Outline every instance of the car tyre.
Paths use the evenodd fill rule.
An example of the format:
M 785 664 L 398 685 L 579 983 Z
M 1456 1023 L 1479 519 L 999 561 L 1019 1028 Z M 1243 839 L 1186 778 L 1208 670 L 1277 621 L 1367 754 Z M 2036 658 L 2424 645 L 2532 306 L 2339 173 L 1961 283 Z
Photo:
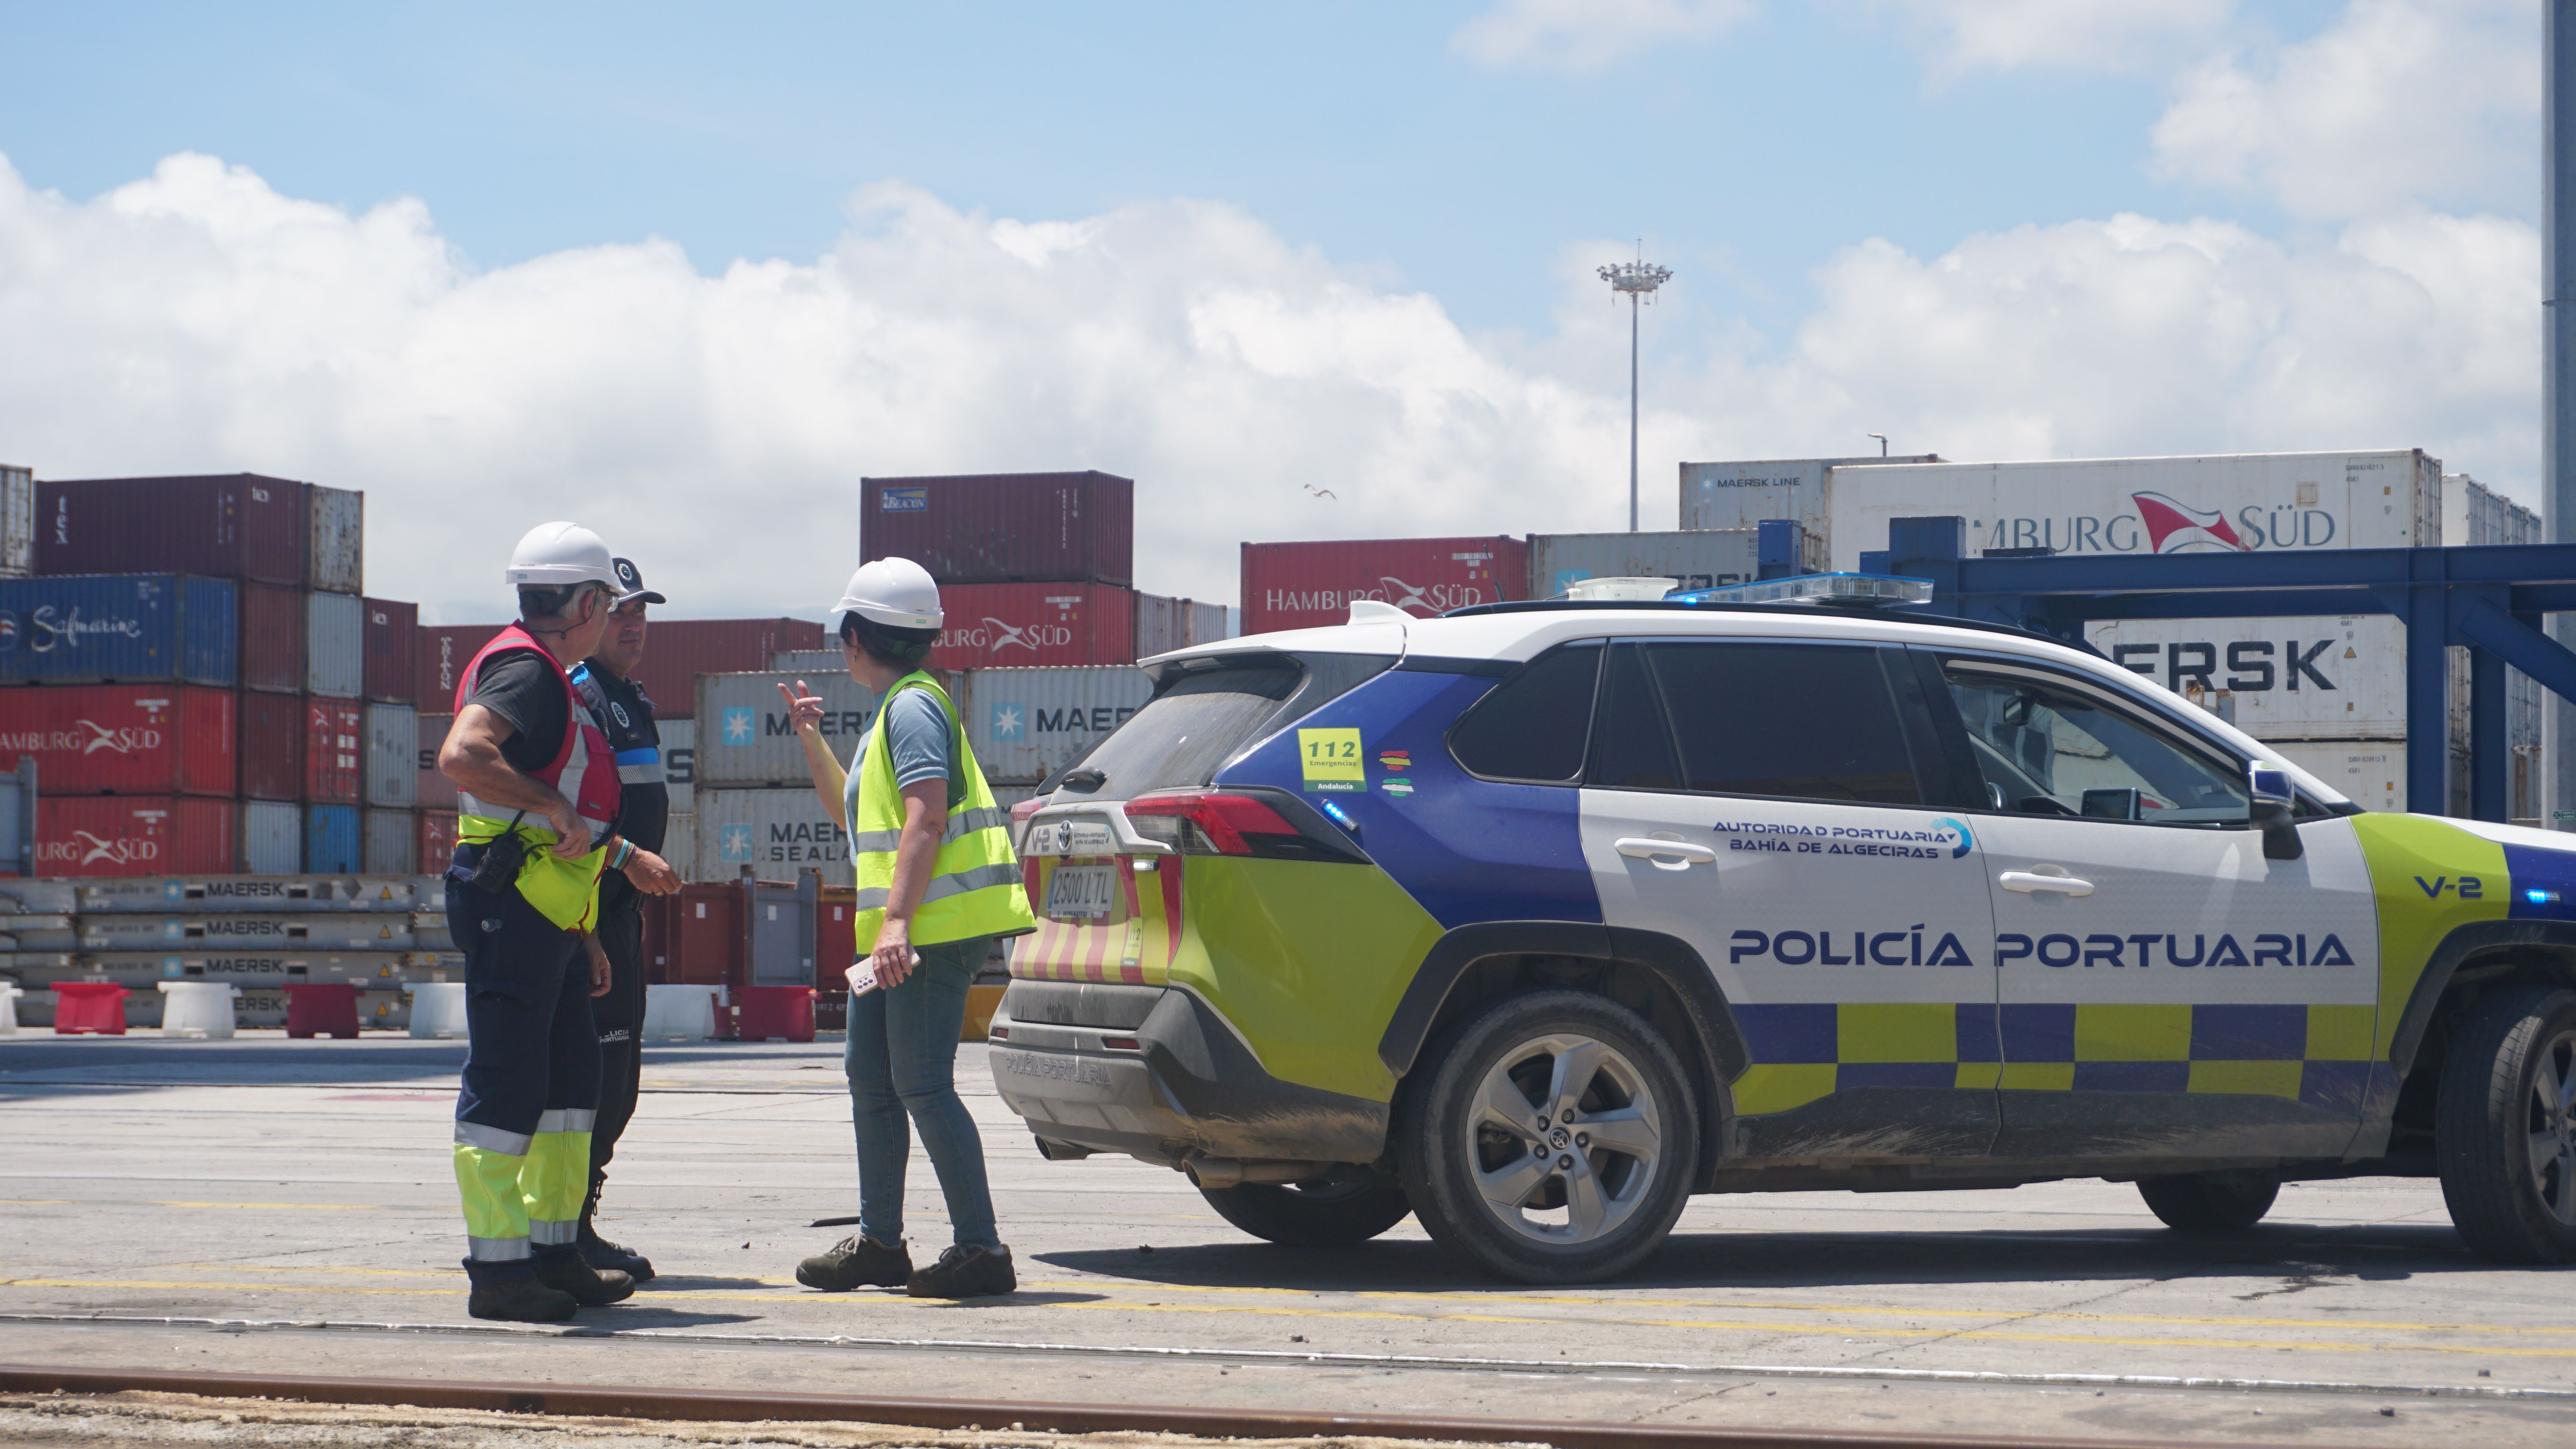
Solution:
M 1408 1084 L 1396 1139 L 1402 1189 L 1427 1232 L 1447 1250 L 1500 1276 L 1528 1283 L 1573 1283 L 1610 1277 L 1636 1264 L 1663 1243 L 1686 1202 L 1698 1169 L 1699 1109 L 1675 1050 L 1639 1015 L 1604 997 L 1555 989 L 1504 998 L 1478 1010 L 1445 1036 Z
M 1202 1197 L 1230 1224 L 1251 1235 L 1283 1246 L 1313 1248 L 1352 1246 L 1373 1239 L 1400 1223 L 1412 1211 L 1403 1191 L 1392 1183 L 1376 1180 L 1321 1179 L 1314 1182 L 1283 1185 L 1247 1184 L 1218 1189 L 1200 1188 Z
M 2250 1171 L 2214 1171 L 2144 1179 L 2136 1184 L 2149 1209 L 2169 1227 L 2187 1234 L 2220 1234 L 2243 1231 L 2258 1223 L 2273 1206 L 2279 1191 L 2279 1182 L 2268 1174 Z
M 2435 1147 L 2443 1193 L 2455 1226 L 2473 1251 L 2490 1260 L 2510 1264 L 2555 1264 L 2576 1261 L 2576 1103 L 2576 992 L 2550 985 L 2503 989 L 2477 1002 L 2451 1038 L 2436 1100 Z

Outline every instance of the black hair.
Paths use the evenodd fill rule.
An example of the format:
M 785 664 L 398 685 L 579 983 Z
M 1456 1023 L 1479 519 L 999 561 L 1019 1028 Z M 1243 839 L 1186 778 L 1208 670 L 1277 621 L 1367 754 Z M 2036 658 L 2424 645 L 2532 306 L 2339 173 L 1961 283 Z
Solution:
M 855 613 L 843 615 L 839 637 L 888 667 L 911 669 L 919 667 L 938 638 L 939 629 L 899 628 L 878 623 Z

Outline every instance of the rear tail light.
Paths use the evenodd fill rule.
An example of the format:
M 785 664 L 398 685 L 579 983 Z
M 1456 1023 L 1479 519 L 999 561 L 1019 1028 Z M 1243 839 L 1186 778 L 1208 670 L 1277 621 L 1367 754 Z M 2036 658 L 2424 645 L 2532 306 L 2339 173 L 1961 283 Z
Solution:
M 999 1040 L 1007 1040 L 1010 1034 L 1010 1028 L 1003 1026 L 988 1026 L 988 1037 Z
M 1300 839 L 1303 833 L 1269 804 L 1247 795 L 1195 791 L 1143 796 L 1125 803 L 1124 812 L 1138 833 L 1188 852 L 1248 856 L 1256 853 L 1251 837 L 1267 836 Z
M 1101 1039 L 1103 1048 L 1114 1050 L 1126 1050 L 1130 1051 L 1141 1050 L 1141 1044 L 1138 1038 L 1126 1036 L 1105 1036 Z
M 1015 850 L 1019 848 L 1024 836 L 1024 828 L 1031 817 L 1046 805 L 1048 796 L 1038 795 L 1014 804 L 1010 807 L 1010 834 Z

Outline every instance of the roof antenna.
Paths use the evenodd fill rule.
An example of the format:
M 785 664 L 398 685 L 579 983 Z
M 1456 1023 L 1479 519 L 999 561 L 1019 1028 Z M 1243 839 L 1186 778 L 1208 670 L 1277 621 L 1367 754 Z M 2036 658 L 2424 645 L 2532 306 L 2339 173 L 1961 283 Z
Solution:
M 1881 447 L 1881 458 L 1887 457 L 1889 452 L 1889 444 L 1887 435 L 1872 432 L 1864 435 L 1880 441 Z

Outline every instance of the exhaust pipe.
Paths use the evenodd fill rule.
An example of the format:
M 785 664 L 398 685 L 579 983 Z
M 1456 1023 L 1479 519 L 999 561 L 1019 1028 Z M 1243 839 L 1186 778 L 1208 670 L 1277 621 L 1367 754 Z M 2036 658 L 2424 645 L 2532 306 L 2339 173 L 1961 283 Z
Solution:
M 1183 1164 L 1183 1169 L 1197 1188 L 1215 1190 L 1250 1184 L 1281 1184 L 1302 1181 L 1325 1175 L 1333 1169 L 1333 1164 L 1288 1160 L 1243 1160 L 1228 1158 L 1194 1157 Z

